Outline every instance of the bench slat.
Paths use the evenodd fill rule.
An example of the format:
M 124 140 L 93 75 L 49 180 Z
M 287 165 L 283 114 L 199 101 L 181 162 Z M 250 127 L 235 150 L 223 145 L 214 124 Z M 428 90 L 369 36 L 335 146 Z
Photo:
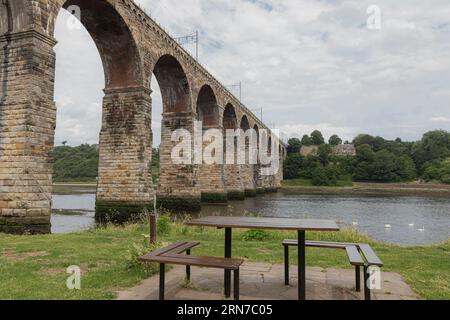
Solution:
M 165 247 L 158 249 L 142 257 L 149 257 L 161 255 L 177 248 L 186 244 L 188 242 L 184 241 L 180 241 L 169 245 Z
M 348 258 L 351 264 L 357 266 L 362 266 L 365 264 L 356 246 L 346 246 L 345 249 L 347 253 Z
M 172 254 L 180 254 L 199 245 L 201 243 L 196 241 L 190 241 L 192 242 L 188 242 L 167 252 L 161 255 Z
M 346 243 L 325 242 L 317 241 L 306 241 L 305 244 L 307 247 L 328 248 L 345 249 L 346 246 L 350 245 L 354 245 L 356 244 Z M 284 240 L 282 245 L 297 246 L 299 241 L 295 240 Z
M 366 244 L 360 244 L 358 245 L 362 253 L 370 266 L 371 265 L 382 267 L 383 265 L 382 261 L 378 257 L 370 246 Z
M 226 258 L 210 257 L 202 257 L 182 255 L 164 255 L 162 256 L 156 256 L 143 258 L 142 261 L 149 262 L 153 262 L 170 264 L 181 265 L 185 265 L 201 267 L 218 268 L 218 269 L 237 270 L 243 264 L 243 260 L 237 259 Z

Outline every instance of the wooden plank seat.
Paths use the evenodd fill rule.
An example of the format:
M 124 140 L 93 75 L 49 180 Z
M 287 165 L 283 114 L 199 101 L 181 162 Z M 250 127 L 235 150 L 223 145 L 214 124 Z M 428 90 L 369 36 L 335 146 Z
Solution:
M 190 266 L 209 268 L 223 269 L 233 271 L 234 275 L 234 299 L 239 301 L 239 271 L 240 267 L 244 261 L 241 259 L 223 258 L 215 257 L 208 257 L 190 256 L 191 249 L 199 245 L 201 243 L 194 241 L 189 242 L 178 242 L 154 251 L 153 252 L 139 258 L 140 261 L 150 263 L 159 263 L 160 267 L 159 299 L 164 301 L 165 283 L 165 264 L 186 265 L 186 276 L 188 280 L 190 280 L 191 274 Z M 186 252 L 186 255 L 182 254 Z
M 369 275 L 368 274 L 368 268 L 371 266 L 383 267 L 383 263 L 378 257 L 370 246 L 366 244 L 346 243 L 315 241 L 306 241 L 305 243 L 306 247 L 320 248 L 341 249 L 345 250 L 350 264 L 355 267 L 355 287 L 357 292 L 361 291 L 361 277 L 360 273 L 361 267 L 363 267 L 364 273 L 364 290 L 365 300 L 371 300 L 370 289 L 368 286 Z M 285 273 L 285 284 L 289 286 L 289 246 L 298 246 L 298 241 L 287 239 L 283 241 L 284 251 Z

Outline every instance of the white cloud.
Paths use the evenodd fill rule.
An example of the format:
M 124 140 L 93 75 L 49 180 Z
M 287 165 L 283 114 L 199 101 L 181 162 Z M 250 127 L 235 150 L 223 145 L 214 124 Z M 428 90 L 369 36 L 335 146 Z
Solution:
M 450 117 L 433 117 L 430 120 L 433 122 L 450 123 Z
M 182 35 L 198 29 L 200 33 L 200 60 L 224 85 L 243 81 L 243 101 L 252 109 L 264 107 L 264 118 L 291 134 L 303 135 L 317 128 L 323 130 L 326 136 L 336 133 L 349 140 L 361 131 L 390 138 L 401 137 L 406 140 L 416 140 L 427 130 L 435 129 L 437 123 L 447 125 L 448 121 L 436 121 L 438 115 L 443 119 L 450 119 L 449 97 L 450 69 L 450 3 L 446 0 L 425 1 L 421 0 L 398 1 L 386 0 L 376 1 L 382 11 L 382 29 L 375 32 L 364 27 L 367 19 L 366 9 L 373 1 L 359 0 L 237 0 L 233 1 L 223 0 L 139 0 L 148 13 L 174 35 Z M 91 111 L 92 103 L 102 104 L 103 73 L 98 52 L 86 32 L 68 32 L 60 22 L 57 28 L 57 37 L 60 42 L 57 48 L 58 59 L 56 97 L 60 109 L 58 115 L 57 141 L 67 140 L 71 143 L 95 142 L 100 128 L 100 114 Z M 159 142 L 159 131 L 155 123 L 160 123 L 161 101 L 157 88 L 154 94 L 154 109 L 153 116 L 155 141 Z

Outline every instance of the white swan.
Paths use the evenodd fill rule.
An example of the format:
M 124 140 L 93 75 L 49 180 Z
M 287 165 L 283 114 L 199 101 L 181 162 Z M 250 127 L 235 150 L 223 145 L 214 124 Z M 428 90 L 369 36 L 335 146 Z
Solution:
M 411 228 L 415 226 L 415 225 L 416 224 L 413 223 L 409 224 L 409 228 L 410 226 Z
M 417 230 L 417 231 L 422 232 L 426 231 L 425 230 L 425 227 L 423 227 L 418 229 Z
M 386 224 L 385 227 L 386 229 L 390 229 L 393 227 L 389 224 Z
M 353 226 L 358 226 L 360 224 L 357 222 L 353 222 L 353 224 L 352 222 Z

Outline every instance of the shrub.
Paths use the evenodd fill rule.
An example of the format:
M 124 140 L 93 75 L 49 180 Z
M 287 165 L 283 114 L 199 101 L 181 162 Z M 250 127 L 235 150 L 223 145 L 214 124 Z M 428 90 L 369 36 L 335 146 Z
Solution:
M 249 241 L 247 242 L 254 241 L 262 241 L 267 240 L 272 238 L 272 236 L 269 232 L 262 230 L 248 230 L 243 234 L 242 239 L 244 241 Z
M 171 225 L 170 218 L 167 216 L 163 215 L 159 217 L 157 221 L 157 234 L 160 236 L 166 236 L 170 234 L 171 230 Z
M 134 243 L 128 250 L 125 264 L 128 271 L 136 269 L 143 273 L 147 277 L 153 276 L 155 274 L 159 271 L 159 266 L 155 263 L 144 263 L 139 261 L 139 257 L 147 254 L 161 247 L 160 244 L 148 245 L 145 239 L 140 243 Z
M 340 171 L 338 167 L 334 165 L 330 165 L 326 167 L 320 166 L 314 169 L 313 174 L 312 180 L 312 184 L 315 186 L 336 186 L 338 181 L 340 177 Z

